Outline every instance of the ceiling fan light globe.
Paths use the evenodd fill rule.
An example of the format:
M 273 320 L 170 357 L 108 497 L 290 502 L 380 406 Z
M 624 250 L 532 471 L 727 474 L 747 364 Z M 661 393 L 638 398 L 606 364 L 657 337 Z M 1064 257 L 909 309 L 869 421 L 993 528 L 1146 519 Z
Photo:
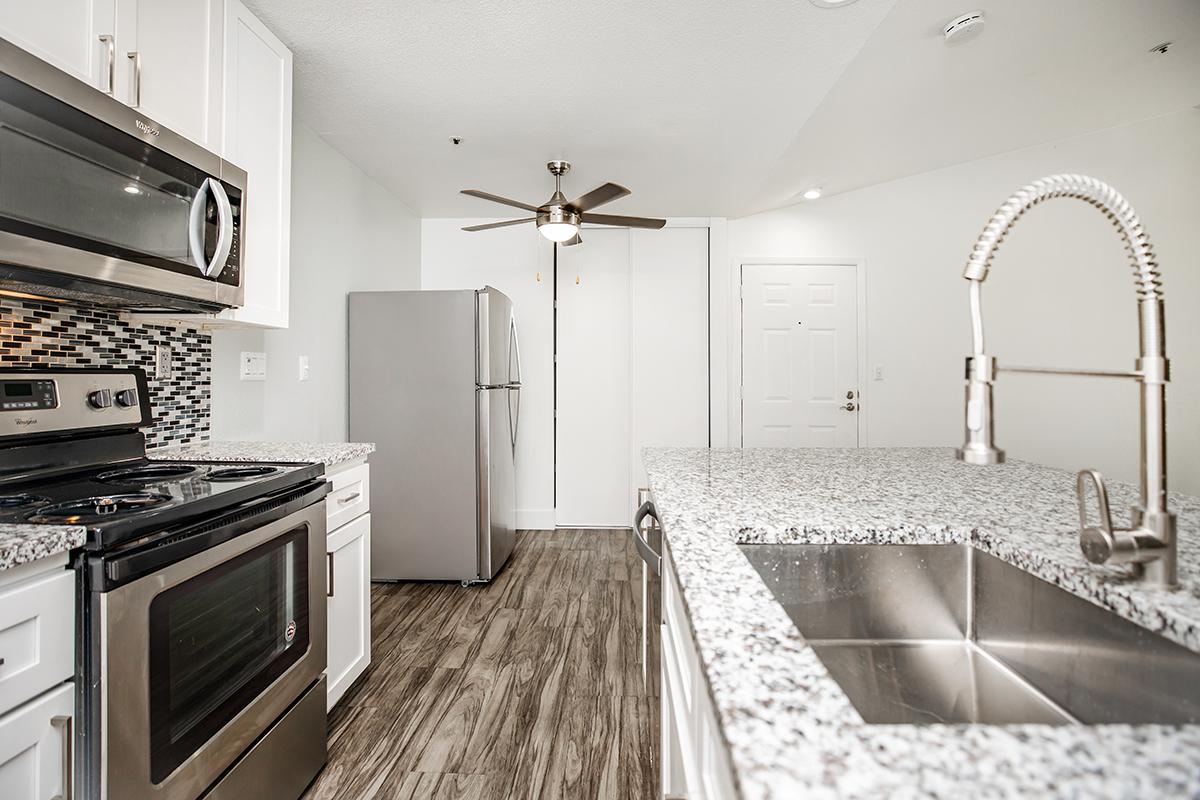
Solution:
M 570 240 L 579 232 L 579 226 L 569 222 L 545 222 L 538 225 L 538 231 L 547 239 L 553 242 L 560 243 Z

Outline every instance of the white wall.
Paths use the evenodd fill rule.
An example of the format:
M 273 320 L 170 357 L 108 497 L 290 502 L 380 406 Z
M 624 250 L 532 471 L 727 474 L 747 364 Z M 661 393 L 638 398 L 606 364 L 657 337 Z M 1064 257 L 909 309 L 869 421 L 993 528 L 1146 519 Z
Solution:
M 1189 111 L 985 159 L 729 222 L 731 262 L 743 257 L 864 258 L 867 264 L 868 363 L 884 367 L 884 380 L 862 386 L 871 446 L 954 445 L 961 441 L 963 359 L 970 347 L 966 285 L 960 275 L 968 253 L 987 219 L 1012 191 L 1043 175 L 1070 171 L 1089 174 L 1115 185 L 1140 213 L 1164 274 L 1168 349 L 1173 377 L 1168 390 L 1171 487 L 1200 495 L 1200 314 L 1195 314 L 1200 298 L 1200 192 L 1200 110 Z M 1055 200 L 1037 208 L 1019 222 L 997 255 L 984 289 L 984 316 L 990 351 L 1003 363 L 1132 369 L 1138 342 L 1133 278 L 1118 237 L 1100 213 L 1077 200 Z M 1091 466 L 1121 480 L 1138 480 L 1137 396 L 1134 384 L 1109 380 L 1001 375 L 996 390 L 998 443 L 1013 457 L 1074 469 Z M 729 347 L 737 321 L 728 302 L 728 327 L 716 330 L 720 347 Z
M 521 350 L 523 379 L 520 432 L 517 448 L 517 525 L 521 528 L 553 528 L 554 520 L 553 246 L 537 233 L 532 224 L 472 233 L 462 232 L 461 227 L 491 220 L 449 219 L 424 219 L 421 223 L 421 289 L 472 289 L 491 284 L 513 300 Z
M 290 309 L 289 329 L 268 331 L 246 330 L 216 331 L 213 338 L 213 439 L 343 441 L 346 437 L 346 292 L 357 290 L 418 289 L 420 277 L 420 223 L 416 216 L 395 197 L 303 125 L 296 122 L 293 131 Z M 241 382 L 238 377 L 238 355 L 243 350 L 266 351 L 268 379 L 264 382 Z M 308 355 L 312 377 L 306 382 L 299 381 L 298 356 Z

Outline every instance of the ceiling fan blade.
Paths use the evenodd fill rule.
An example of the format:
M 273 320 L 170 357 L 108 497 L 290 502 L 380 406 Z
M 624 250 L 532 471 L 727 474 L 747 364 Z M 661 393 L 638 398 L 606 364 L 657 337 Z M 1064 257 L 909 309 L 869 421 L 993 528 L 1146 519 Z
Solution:
M 625 196 L 631 193 L 628 188 L 609 182 L 594 189 L 567 204 L 580 213 Z
M 577 233 L 574 237 L 561 243 L 563 247 L 564 246 L 572 246 L 576 245 L 581 244 L 583 240 L 582 240 L 581 236 Z
M 463 227 L 463 231 L 473 232 L 514 225 L 534 221 L 535 218 L 522 218 L 517 219 Z
M 479 190 L 471 189 L 461 190 L 462 194 L 479 198 L 533 212 L 537 212 L 537 207 L 523 202 L 499 196 Z
M 660 229 L 665 226 L 666 220 L 662 219 L 586 213 L 581 216 L 582 222 L 595 224 L 628 227 L 635 228 Z

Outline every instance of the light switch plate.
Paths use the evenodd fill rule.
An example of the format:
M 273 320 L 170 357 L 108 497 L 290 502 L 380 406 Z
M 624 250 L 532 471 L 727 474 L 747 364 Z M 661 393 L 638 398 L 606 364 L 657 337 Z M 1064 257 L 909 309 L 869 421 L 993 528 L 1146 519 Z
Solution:
M 240 380 L 247 381 L 266 381 L 266 352 L 242 351 L 240 355 Z
M 298 378 L 301 382 L 309 380 L 311 372 L 310 371 L 309 357 L 306 355 L 301 355 L 298 359 Z
M 873 379 L 876 381 L 880 381 L 884 380 L 884 370 L 883 365 L 875 364 L 873 370 Z

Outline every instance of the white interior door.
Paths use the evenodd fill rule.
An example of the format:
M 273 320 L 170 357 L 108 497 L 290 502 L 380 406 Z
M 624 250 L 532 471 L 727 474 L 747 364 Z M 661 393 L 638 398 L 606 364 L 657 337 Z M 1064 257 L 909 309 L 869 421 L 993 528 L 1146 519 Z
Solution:
M 853 447 L 858 445 L 858 337 L 856 268 L 852 266 L 742 265 L 742 427 L 743 447 Z
M 622 229 L 590 229 L 583 231 L 584 245 L 558 248 L 556 472 L 556 525 L 563 527 L 621 527 L 630 525 L 631 512 L 630 301 L 630 231 Z

